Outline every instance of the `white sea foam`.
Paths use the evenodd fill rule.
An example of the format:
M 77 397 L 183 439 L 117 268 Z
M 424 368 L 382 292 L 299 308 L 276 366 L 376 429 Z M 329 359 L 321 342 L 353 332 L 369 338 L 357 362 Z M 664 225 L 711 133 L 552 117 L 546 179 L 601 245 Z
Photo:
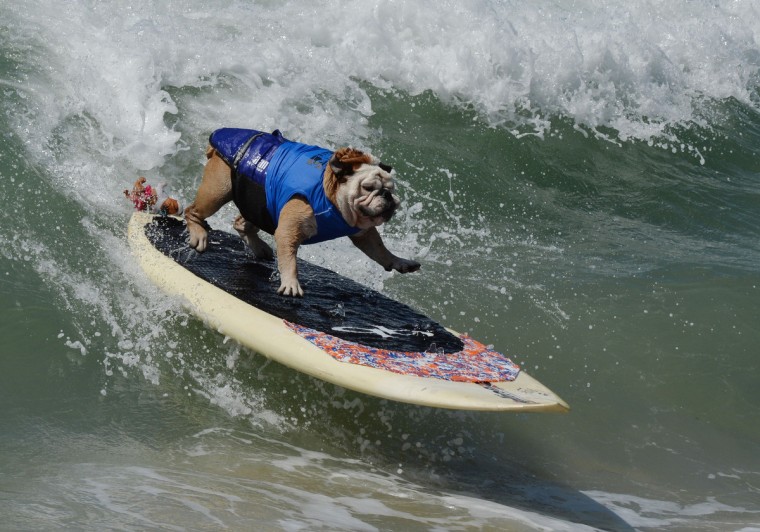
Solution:
M 624 520 L 632 527 L 650 528 L 689 527 L 699 528 L 698 520 L 709 516 L 724 515 L 727 524 L 735 518 L 737 522 L 757 516 L 760 512 L 745 508 L 732 506 L 722 503 L 711 497 L 702 502 L 691 504 L 680 504 L 675 502 L 643 498 L 631 495 L 592 491 L 585 494 L 604 505 Z
M 183 129 L 202 135 L 221 124 L 285 129 L 291 137 L 329 144 L 359 142 L 372 136 L 365 119 L 373 113 L 366 85 L 418 94 L 428 90 L 451 104 L 472 106 L 486 120 L 515 132 L 543 135 L 558 116 L 567 117 L 579 127 L 603 135 L 598 127 L 614 128 L 619 139 L 649 139 L 663 135 L 670 126 L 704 123 L 705 102 L 732 99 L 755 106 L 759 58 L 760 14 L 752 2 L 711 2 L 657 1 L 628 4 L 591 0 L 566 4 L 553 2 L 424 1 L 338 2 L 232 3 L 209 12 L 203 3 L 190 0 L 169 5 L 146 2 L 75 2 L 62 9 L 50 0 L 32 3 L 11 1 L 6 9 L 20 36 L 37 35 L 41 63 L 18 80 L 7 80 L 6 86 L 23 90 L 35 102 L 17 126 L 28 129 L 30 145 L 42 146 L 73 119 L 87 121 L 80 141 L 67 139 L 65 148 L 93 150 L 112 163 L 144 170 L 155 169 L 185 145 L 173 123 L 180 102 L 185 109 Z M 193 97 L 175 92 L 177 88 L 193 88 Z M 80 167 L 87 162 L 72 155 L 68 161 Z
M 256 527 L 295 530 L 327 527 L 333 530 L 377 530 L 380 523 L 383 528 L 420 528 L 445 530 L 455 528 L 550 530 L 588 530 L 592 528 L 500 503 L 462 494 L 430 490 L 360 461 L 305 449 L 263 436 L 259 433 L 247 434 L 227 429 L 210 429 L 193 436 L 196 441 L 186 453 L 178 453 L 163 463 L 154 463 L 147 454 L 141 457 L 145 465 L 136 466 L 99 463 L 67 464 L 67 477 L 74 488 L 63 493 L 46 491 L 45 496 L 53 500 L 63 498 L 70 507 L 85 506 L 98 509 L 96 520 L 107 518 L 113 523 L 185 526 L 187 522 L 200 529 L 210 529 L 214 526 L 234 529 L 249 528 L 254 521 Z M 198 444 L 203 443 L 208 451 L 198 452 Z

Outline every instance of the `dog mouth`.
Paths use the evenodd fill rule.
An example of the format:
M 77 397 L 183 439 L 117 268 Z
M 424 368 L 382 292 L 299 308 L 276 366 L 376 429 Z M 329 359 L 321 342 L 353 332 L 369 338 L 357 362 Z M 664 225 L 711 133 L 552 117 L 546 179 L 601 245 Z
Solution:
M 376 190 L 366 196 L 359 198 L 356 204 L 357 210 L 363 215 L 369 218 L 379 218 L 386 222 L 393 216 L 400 202 L 392 194 L 388 189 L 382 190 Z

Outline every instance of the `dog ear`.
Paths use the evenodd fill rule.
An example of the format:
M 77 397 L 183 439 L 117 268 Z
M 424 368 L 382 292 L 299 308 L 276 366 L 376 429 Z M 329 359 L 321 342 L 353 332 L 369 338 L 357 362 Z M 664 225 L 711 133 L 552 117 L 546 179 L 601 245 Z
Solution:
M 329 163 L 336 177 L 340 180 L 344 180 L 351 175 L 363 164 L 372 164 L 373 160 L 370 155 L 356 149 L 348 147 L 344 147 L 337 150 L 330 159 Z

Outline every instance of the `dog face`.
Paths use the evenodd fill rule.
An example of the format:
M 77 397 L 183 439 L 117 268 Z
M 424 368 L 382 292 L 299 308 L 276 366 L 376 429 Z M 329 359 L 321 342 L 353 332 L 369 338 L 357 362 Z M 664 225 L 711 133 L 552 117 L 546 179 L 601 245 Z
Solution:
M 391 218 L 400 204 L 399 198 L 394 194 L 395 184 L 390 167 L 383 165 L 375 156 L 350 148 L 340 148 L 333 156 L 330 161 L 331 172 L 326 172 L 325 181 L 326 192 L 331 201 L 337 206 L 343 216 L 349 224 L 360 229 L 365 229 L 381 225 Z

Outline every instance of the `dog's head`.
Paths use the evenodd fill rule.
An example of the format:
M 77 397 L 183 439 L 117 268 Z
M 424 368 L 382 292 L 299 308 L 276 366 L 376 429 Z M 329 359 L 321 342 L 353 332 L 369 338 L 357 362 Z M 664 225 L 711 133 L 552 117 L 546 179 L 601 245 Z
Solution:
M 390 167 L 381 163 L 377 157 L 352 148 L 341 148 L 332 155 L 329 164 L 329 171 L 325 175 L 325 189 L 330 200 L 336 205 L 347 222 L 354 227 L 365 229 L 383 224 L 392 217 L 400 203 L 399 198 L 394 194 L 395 186 Z

